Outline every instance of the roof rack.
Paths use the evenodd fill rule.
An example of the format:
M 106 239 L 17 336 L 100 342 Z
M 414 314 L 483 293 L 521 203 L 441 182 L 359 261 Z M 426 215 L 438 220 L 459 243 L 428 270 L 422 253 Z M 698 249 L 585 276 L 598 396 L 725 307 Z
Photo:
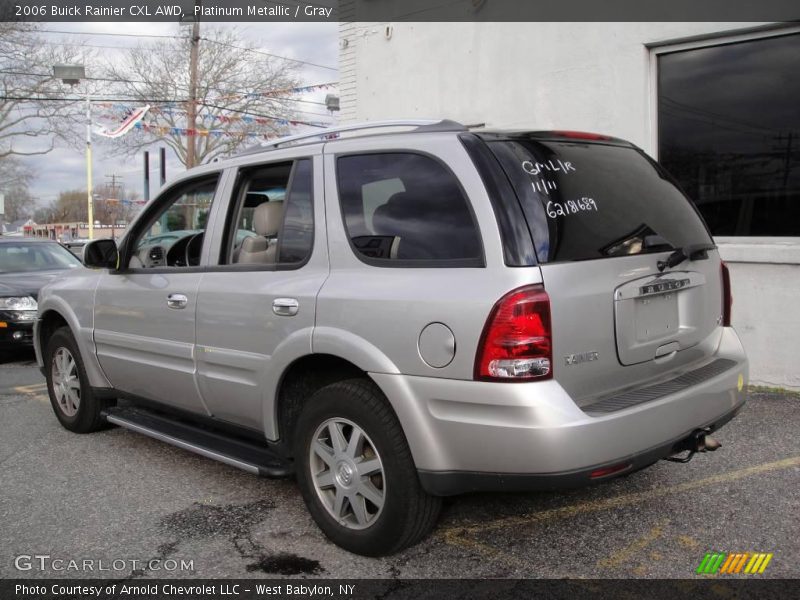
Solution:
M 337 139 L 340 133 L 383 128 L 414 127 L 413 132 L 434 132 L 457 131 L 468 131 L 468 128 L 460 123 L 450 120 L 421 120 L 391 120 L 367 122 L 331 128 L 284 137 L 275 140 L 263 142 L 258 146 L 244 151 L 239 155 L 258 153 L 270 148 L 274 149 L 288 143 L 293 143 L 304 140 L 318 139 L 322 141 L 327 140 Z

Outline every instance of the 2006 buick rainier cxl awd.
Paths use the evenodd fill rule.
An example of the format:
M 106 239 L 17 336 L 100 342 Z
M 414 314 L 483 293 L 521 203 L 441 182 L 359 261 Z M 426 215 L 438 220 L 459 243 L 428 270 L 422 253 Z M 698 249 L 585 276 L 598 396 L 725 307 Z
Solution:
M 539 490 L 582 485 L 633 472 L 664 458 L 685 459 L 719 444 L 707 435 L 731 419 L 744 403 L 749 364 L 731 322 L 728 272 L 699 214 L 668 174 L 633 144 L 606 136 L 564 131 L 519 132 L 471 131 L 449 120 L 374 123 L 282 139 L 239 156 L 193 169 L 180 176 L 143 210 L 120 243 L 98 239 L 85 249 L 86 268 L 50 284 L 41 291 L 35 345 L 57 419 L 69 430 L 85 434 L 113 423 L 268 477 L 294 474 L 311 515 L 327 536 L 343 548 L 366 556 L 391 553 L 420 541 L 435 525 L 442 497 L 477 490 Z

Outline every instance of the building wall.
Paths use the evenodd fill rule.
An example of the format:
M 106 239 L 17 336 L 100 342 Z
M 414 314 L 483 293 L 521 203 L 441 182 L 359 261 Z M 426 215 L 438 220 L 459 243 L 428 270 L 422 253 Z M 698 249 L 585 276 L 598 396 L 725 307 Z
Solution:
M 759 23 L 350 23 L 340 25 L 340 81 L 342 122 L 408 118 L 449 118 L 465 123 L 501 128 L 564 129 L 600 132 L 630 140 L 655 156 L 657 152 L 653 47 L 715 37 L 741 34 L 775 25 Z M 752 383 L 800 389 L 800 371 L 795 354 L 800 348 L 800 315 L 793 300 L 800 297 L 800 238 L 718 238 L 722 257 L 731 264 L 734 325 L 741 334 L 751 359 Z

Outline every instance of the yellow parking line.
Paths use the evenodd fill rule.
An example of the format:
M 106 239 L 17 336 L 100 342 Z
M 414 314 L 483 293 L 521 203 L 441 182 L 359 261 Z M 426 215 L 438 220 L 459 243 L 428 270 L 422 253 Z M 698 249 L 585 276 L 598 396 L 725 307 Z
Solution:
M 13 391 L 20 394 L 38 394 L 47 391 L 47 383 L 38 383 L 24 386 L 20 386 L 13 388 Z
M 652 529 L 648 533 L 627 546 L 605 558 L 597 561 L 597 567 L 612 568 L 618 567 L 640 553 L 657 539 L 662 536 L 664 527 L 669 523 L 669 519 L 665 519 L 660 522 Z
M 547 521 L 572 517 L 583 514 L 634 505 L 673 494 L 677 494 L 733 481 L 760 474 L 792 468 L 800 466 L 800 456 L 794 456 L 777 461 L 761 464 L 671 486 L 665 486 L 641 492 L 597 500 L 516 516 L 502 517 L 481 524 L 465 525 L 453 524 L 440 530 L 439 535 L 446 536 L 452 532 L 462 534 L 476 534 L 500 529 L 521 527 Z

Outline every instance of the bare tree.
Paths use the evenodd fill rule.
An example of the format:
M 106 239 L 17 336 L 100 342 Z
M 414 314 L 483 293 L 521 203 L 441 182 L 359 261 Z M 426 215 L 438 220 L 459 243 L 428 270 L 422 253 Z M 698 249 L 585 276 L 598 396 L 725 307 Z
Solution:
M 35 199 L 30 193 L 26 185 L 14 185 L 5 190 L 5 213 L 4 217 L 5 221 L 12 222 L 21 219 L 28 218 L 32 216 L 36 207 L 36 203 Z
M 142 207 L 136 202 L 140 199 L 135 192 L 128 190 L 125 186 L 105 184 L 95 188 L 96 196 L 94 203 L 94 219 L 105 225 L 110 225 L 122 221 L 127 222 L 131 220 Z
M 65 120 L 76 116 L 75 102 L 63 101 L 64 95 L 62 87 L 52 76 L 52 65 L 84 61 L 87 53 L 81 49 L 49 44 L 37 34 L 35 25 L 16 22 L 0 22 L 0 171 L 11 168 L 6 163 L 10 157 L 46 154 L 54 148 L 56 141 L 70 127 L 65 125 Z
M 33 172 L 15 156 L 7 156 L 0 159 L 0 191 L 10 188 L 17 188 L 22 187 L 26 188 L 33 178 Z
M 123 146 L 124 153 L 131 154 L 158 139 L 163 139 L 187 168 L 232 153 L 251 140 L 251 133 L 282 134 L 287 130 L 287 121 L 296 118 L 288 101 L 294 94 L 291 90 L 300 85 L 294 68 L 290 62 L 259 52 L 254 44 L 242 40 L 235 29 L 205 28 L 203 37 L 192 34 L 139 46 L 129 51 L 121 63 L 108 66 L 108 78 L 119 80 L 126 96 L 138 98 L 142 104 L 151 104 L 152 100 L 179 99 L 175 104 L 155 104 L 146 120 L 148 127 L 113 142 Z M 193 45 L 196 52 L 196 77 L 192 77 L 192 59 Z M 188 146 L 194 143 L 194 160 Z M 193 112 L 197 118 L 192 122 Z

